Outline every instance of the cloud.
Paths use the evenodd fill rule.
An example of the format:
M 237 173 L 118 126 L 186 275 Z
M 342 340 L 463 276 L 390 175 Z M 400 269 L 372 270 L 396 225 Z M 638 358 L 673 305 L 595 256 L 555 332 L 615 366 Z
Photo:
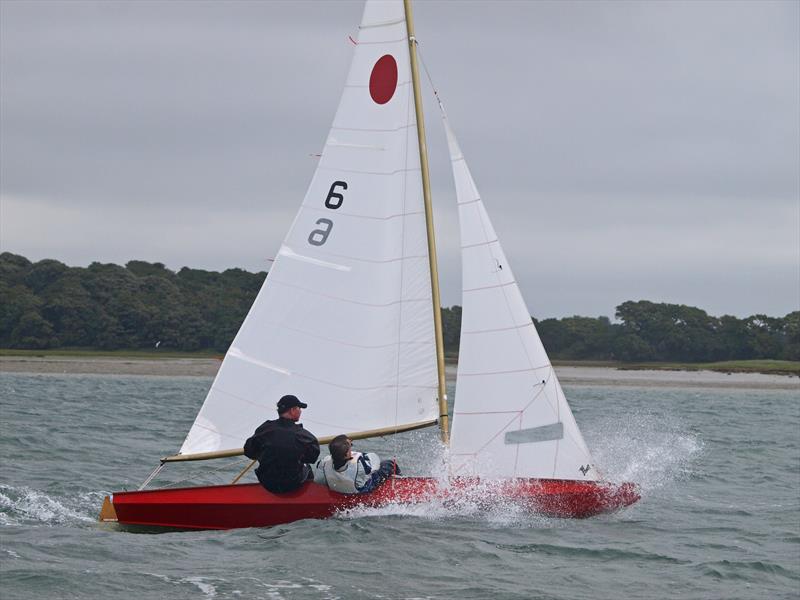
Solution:
M 416 2 L 416 26 L 422 52 L 534 315 L 611 314 L 617 303 L 637 297 L 694 304 L 712 312 L 785 314 L 800 305 L 800 4 L 784 2 L 716 3 L 518 2 L 494 3 Z M 204 268 L 266 269 L 306 191 L 340 95 L 351 53 L 347 36 L 356 32 L 362 3 L 0 2 L 0 246 L 36 259 L 50 256 L 71 264 L 139 259 Z M 429 97 L 426 106 L 445 304 L 460 303 L 457 227 L 449 165 L 435 106 Z

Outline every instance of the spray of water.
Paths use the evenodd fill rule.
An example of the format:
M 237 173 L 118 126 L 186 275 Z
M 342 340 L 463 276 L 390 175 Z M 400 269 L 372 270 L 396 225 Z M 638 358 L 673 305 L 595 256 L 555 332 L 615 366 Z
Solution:
M 632 481 L 637 484 L 644 498 L 662 489 L 668 488 L 692 475 L 704 448 L 703 441 L 675 416 L 640 412 L 628 415 L 623 422 L 610 419 L 596 421 L 585 433 L 596 463 L 607 480 L 614 482 Z
M 65 525 L 83 523 L 88 523 L 96 521 L 96 515 L 89 512 L 89 507 L 96 509 L 104 494 L 97 492 L 89 492 L 67 497 L 57 498 L 40 491 L 26 487 L 16 487 L 5 485 L 0 485 L 0 525 L 4 526 L 19 525 Z
M 419 518 L 432 521 L 463 520 L 483 522 L 491 526 L 505 527 L 507 526 L 552 527 L 556 521 L 531 511 L 530 507 L 522 506 L 501 489 L 504 483 L 485 479 L 467 486 L 459 485 L 450 480 L 451 465 L 449 449 L 441 444 L 425 444 L 425 455 L 430 459 L 426 469 L 437 481 L 437 488 L 444 493 L 416 503 L 391 503 L 378 507 L 357 507 L 339 512 L 338 517 L 344 519 L 357 519 L 367 517 L 399 516 Z
M 692 475 L 704 447 L 703 441 L 678 418 L 668 415 L 640 412 L 627 415 L 625 422 L 613 418 L 595 420 L 584 433 L 603 480 L 615 483 L 631 482 L 638 485 L 643 503 L 649 497 Z M 421 438 L 413 449 L 406 447 L 405 451 L 416 450 L 408 461 L 417 466 L 424 462 L 424 474 L 437 478 L 439 489 L 449 489 L 446 495 L 415 504 L 390 504 L 379 507 L 360 507 L 344 511 L 339 516 L 346 519 L 383 516 L 406 516 L 436 521 L 450 519 L 476 520 L 500 526 L 556 527 L 560 521 L 531 511 L 530 507 L 520 505 L 506 495 L 498 493 L 498 482 L 482 481 L 477 485 L 455 490 L 451 489 L 448 477 L 452 467 L 447 447 Z M 492 470 L 480 468 L 483 473 Z

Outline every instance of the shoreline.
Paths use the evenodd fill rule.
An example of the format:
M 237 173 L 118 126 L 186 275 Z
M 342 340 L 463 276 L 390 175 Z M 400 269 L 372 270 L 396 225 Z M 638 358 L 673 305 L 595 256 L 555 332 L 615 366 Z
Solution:
M 214 377 L 221 364 L 221 359 L 213 358 L 143 358 L 121 357 L 78 357 L 56 356 L 45 357 L 37 356 L 0 356 L 0 373 L 53 374 L 170 376 Z
M 561 382 L 568 385 L 647 387 L 710 387 L 740 389 L 780 389 L 800 391 L 800 377 L 774 374 L 723 372 L 704 370 L 678 370 L 642 369 L 632 370 L 600 365 L 556 365 L 555 369 Z M 221 364 L 221 358 L 136 358 L 130 357 L 0 356 L 0 374 L 63 375 L 112 375 L 135 376 L 178 377 L 184 376 L 214 378 Z M 456 365 L 450 362 L 446 367 L 448 382 L 455 383 Z

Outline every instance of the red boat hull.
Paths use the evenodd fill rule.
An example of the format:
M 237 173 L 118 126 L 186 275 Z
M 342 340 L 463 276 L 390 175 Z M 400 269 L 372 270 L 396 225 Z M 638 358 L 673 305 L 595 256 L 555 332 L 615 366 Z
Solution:
M 113 510 L 103 510 L 100 521 L 115 521 L 122 524 L 187 529 L 226 529 L 269 526 L 311 518 L 328 518 L 338 511 L 360 506 L 377 507 L 393 504 L 410 504 L 436 500 L 457 502 L 460 497 L 466 496 L 489 507 L 500 502 L 509 502 L 540 514 L 557 517 L 583 518 L 613 511 L 636 502 L 639 498 L 635 485 L 560 480 L 522 479 L 490 484 L 468 479 L 454 480 L 445 488 L 437 480 L 429 478 L 404 477 L 393 479 L 374 492 L 362 495 L 341 495 L 317 484 L 308 483 L 294 492 L 278 495 L 270 493 L 257 484 L 245 484 L 121 492 L 113 494 L 109 500 Z

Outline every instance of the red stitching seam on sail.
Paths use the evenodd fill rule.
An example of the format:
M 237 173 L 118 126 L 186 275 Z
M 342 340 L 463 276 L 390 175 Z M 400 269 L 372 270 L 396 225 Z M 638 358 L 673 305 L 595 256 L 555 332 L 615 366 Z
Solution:
M 458 411 L 454 411 L 454 416 L 455 414 L 462 415 L 477 415 L 500 414 L 522 414 L 523 411 L 519 410 L 510 410 L 508 411 L 488 411 L 476 412 Z
M 467 289 L 463 289 L 464 293 L 468 292 L 483 291 L 481 290 L 494 289 L 499 288 L 514 284 L 517 282 L 513 280 L 508 282 L 500 284 L 488 286 L 472 288 Z
M 466 331 L 462 331 L 462 335 L 470 335 L 477 334 L 488 333 L 518 329 L 533 326 L 533 322 L 532 321 L 521 325 L 517 325 L 509 327 L 489 329 Z M 545 365 L 538 368 L 543 368 L 551 365 Z
M 360 391 L 386 390 L 398 387 L 402 389 L 436 389 L 436 386 L 422 385 L 404 384 L 398 386 L 394 384 L 360 387 L 344 385 L 320 378 L 318 378 L 296 372 L 292 372 L 292 376 L 301 378 L 320 383 L 341 389 Z M 217 391 L 233 398 L 255 406 L 261 407 L 261 405 L 215 387 Z
M 418 167 L 415 167 L 385 172 L 376 172 L 357 170 L 347 169 L 332 167 L 328 167 L 320 165 L 317 170 L 332 171 L 357 174 L 381 176 L 391 176 L 405 172 L 417 172 L 422 169 Z
M 382 304 L 361 302 L 323 293 L 296 285 L 287 283 L 277 280 L 273 276 L 269 280 L 271 285 L 277 284 L 286 287 L 294 288 L 307 293 L 341 301 L 346 303 L 377 308 L 383 308 L 399 304 L 415 302 L 430 302 L 430 298 L 413 298 L 403 299 Z
M 382 260 L 378 260 L 356 257 L 333 253 L 328 253 L 317 250 L 317 253 L 327 257 L 350 260 L 374 264 L 386 264 L 396 262 L 400 262 L 408 260 L 413 260 L 428 259 L 427 255 L 412 255 L 396 258 Z
M 489 371 L 469 373 L 460 373 L 459 375 L 463 377 L 471 377 L 485 375 L 494 375 L 516 373 L 521 373 L 534 371 L 539 369 L 536 367 L 528 367 L 528 368 L 512 370 L 496 371 Z
M 414 211 L 412 212 L 394 214 L 383 217 L 375 217 L 367 215 L 361 215 L 345 212 L 337 213 L 338 215 L 359 218 L 382 221 L 389 220 L 406 216 L 424 215 L 424 211 Z M 301 206 L 306 209 L 318 212 L 325 212 L 330 210 L 317 207 L 304 204 Z
M 403 129 L 416 128 L 416 121 L 409 124 L 410 125 L 395 127 L 397 128 L 384 129 L 362 128 L 339 127 L 334 124 L 331 128 L 331 130 L 344 131 L 370 132 L 381 133 L 388 133 L 395 132 L 399 131 Z
M 320 252 L 320 254 L 330 257 L 374 264 L 386 264 L 396 262 L 402 262 L 408 260 L 415 260 L 428 259 L 427 255 L 411 255 L 402 257 L 383 260 L 377 260 L 355 257 L 331 253 Z
M 329 253 L 318 251 L 317 252 L 325 257 L 349 260 L 372 264 L 386 264 L 398 262 L 403 262 L 409 260 L 417 260 L 428 259 L 427 255 L 411 255 L 397 258 L 393 258 L 382 260 L 370 259 L 345 255 L 334 253 Z M 274 259 L 267 259 L 274 263 Z
M 475 247 L 486 246 L 499 242 L 497 238 L 494 239 L 494 240 L 472 244 L 464 245 L 461 246 L 461 249 L 466 249 Z
M 367 85 L 357 84 L 345 84 L 344 87 L 346 89 L 366 89 L 370 87 Z M 403 82 L 398 82 L 396 87 L 403 87 L 408 86 L 412 83 L 411 80 L 408 80 Z
M 359 41 L 357 45 L 382 45 L 396 43 L 407 42 L 407 38 L 403 38 L 401 39 L 390 40 L 382 41 Z
M 386 385 L 359 387 L 353 386 L 347 386 L 311 376 L 293 372 L 292 375 L 298 377 L 321 383 L 342 389 L 358 391 L 385 390 L 400 388 L 401 389 L 436 389 L 437 386 L 429 386 L 408 384 L 400 385 Z
M 433 345 L 435 342 L 431 340 L 407 341 L 400 340 L 396 342 L 392 342 L 387 344 L 371 345 L 357 344 L 343 341 L 315 334 L 301 329 L 288 326 L 281 323 L 266 321 L 264 325 L 281 328 L 303 334 L 320 340 L 324 340 L 342 345 L 347 346 L 365 349 L 382 349 L 399 345 Z

